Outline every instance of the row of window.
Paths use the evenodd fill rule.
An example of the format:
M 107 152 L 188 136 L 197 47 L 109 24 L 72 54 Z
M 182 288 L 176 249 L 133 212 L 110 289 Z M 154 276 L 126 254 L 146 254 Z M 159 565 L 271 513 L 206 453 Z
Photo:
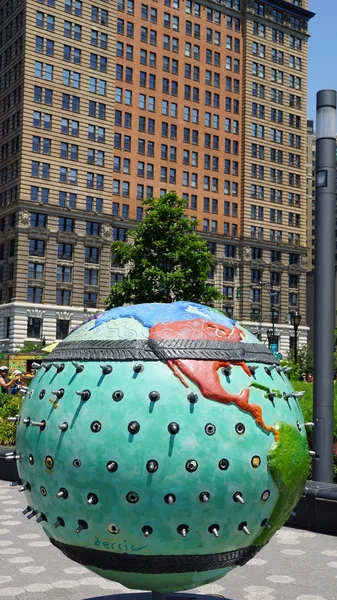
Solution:
M 131 159 L 124 157 L 123 161 L 119 155 L 114 156 L 114 172 L 121 172 L 125 174 L 131 174 Z M 161 144 L 160 158 L 163 160 L 168 160 L 172 162 L 177 162 L 177 146 L 169 146 L 166 144 Z M 137 166 L 137 174 L 141 177 L 153 178 L 154 174 L 154 164 L 148 162 L 145 167 L 145 161 L 138 161 Z M 183 150 L 182 161 L 184 165 L 199 166 L 199 153 L 194 151 L 187 150 Z M 204 169 L 219 172 L 219 158 L 213 155 L 205 154 L 203 156 Z M 239 176 L 239 165 L 238 161 L 232 161 L 229 159 L 224 159 L 224 165 L 223 169 L 225 174 L 231 174 L 235 176 Z
M 45 113 L 38 111 L 33 111 L 33 127 L 40 128 L 47 130 L 52 130 L 52 115 L 49 113 Z M 61 118 L 61 133 L 77 137 L 79 136 L 80 125 L 80 121 L 66 118 Z M 105 143 L 105 133 L 106 131 L 104 127 L 89 124 L 87 127 L 87 136 L 89 140 Z
M 139 85 L 156 91 L 157 83 L 157 75 L 144 71 L 140 71 L 139 76 Z M 125 67 L 120 64 L 116 64 L 116 79 L 128 83 L 133 83 L 133 69 L 129 67 Z M 169 94 L 173 96 L 178 96 L 179 85 L 177 80 L 170 80 L 167 78 L 162 78 L 161 83 L 161 89 L 162 93 Z M 192 87 L 188 84 L 184 84 L 184 98 L 196 102 L 200 102 L 200 91 L 198 87 Z M 206 85 L 213 85 L 220 88 L 220 74 L 207 70 L 205 72 L 205 81 Z M 205 100 L 206 104 L 211 104 L 212 92 L 205 90 Z M 220 95 L 214 93 L 214 106 L 220 108 Z M 128 91 L 128 99 L 124 102 L 127 104 L 132 104 L 132 90 Z M 123 91 L 120 87 L 118 90 L 119 103 L 123 101 L 122 97 Z M 231 98 L 226 98 L 227 103 L 231 103 Z M 238 105 L 239 101 L 234 99 L 234 104 Z M 226 110 L 228 110 L 226 103 Z M 191 65 L 185 65 L 189 67 Z
M 208 233 L 217 234 L 218 232 L 218 222 L 215 220 L 210 220 L 206 218 L 203 221 L 202 230 L 204 233 Z M 231 224 L 228 222 L 223 222 L 223 235 L 234 237 L 238 237 L 238 225 L 233 223 Z
M 265 80 L 266 76 L 266 69 L 265 65 L 256 62 L 252 62 L 252 75 L 256 76 Z M 285 75 L 283 71 L 272 68 L 271 71 L 271 81 L 283 85 L 285 82 Z M 301 90 L 302 84 L 302 80 L 300 77 L 290 74 L 289 75 L 289 87 Z M 226 59 L 226 68 L 231 71 L 231 68 L 227 67 L 227 62 L 229 66 L 231 63 Z
M 298 30 L 301 30 L 301 19 L 291 16 L 288 12 L 284 12 L 276 9 L 272 9 L 271 14 L 267 14 L 276 22 L 280 24 L 289 23 L 291 28 Z M 258 1 L 254 1 L 253 6 L 253 10 L 255 14 L 262 17 L 266 16 L 265 12 L 266 8 L 264 4 Z M 302 0 L 292 0 L 292 4 L 299 7 L 302 6 Z M 306 30 L 306 24 L 302 25 Z
M 17 87 L 11 92 L 6 96 L 3 98 L 2 103 L 2 114 L 5 114 L 12 107 L 21 102 L 22 95 L 21 92 L 22 88 L 20 84 L 18 87 Z
M 9 62 L 21 53 L 23 49 L 23 35 L 12 42 L 0 56 L 0 71 L 8 66 Z
M 251 184 L 251 198 L 257 198 L 261 200 L 265 200 L 265 188 L 262 186 L 254 184 Z M 269 198 L 271 202 L 275 202 L 279 204 L 283 204 L 283 191 L 273 188 L 269 189 Z M 291 192 L 288 192 L 288 204 L 292 206 L 300 206 L 301 202 L 301 198 L 300 194 L 295 193 Z
M 32 228 L 37 227 L 47 228 L 47 214 L 41 213 L 31 212 L 30 217 L 30 225 Z M 71 218 L 67 217 L 59 217 L 58 226 L 58 231 L 69 231 L 73 232 L 75 229 L 75 220 Z M 86 231 L 86 235 L 99 235 L 101 230 L 101 224 L 96 222 L 86 221 L 85 223 Z
M 41 153 L 47 155 L 51 155 L 52 141 L 50 138 L 46 138 L 39 136 L 32 136 L 32 152 L 37 153 Z M 59 155 L 61 158 L 65 158 L 69 160 L 77 161 L 79 157 L 79 145 L 65 142 L 60 142 L 60 151 Z M 103 151 L 92 148 L 87 148 L 87 163 L 96 165 L 97 166 L 104 166 L 105 158 L 105 152 Z M 50 165 L 48 163 L 48 175 L 42 178 L 49 178 Z M 39 164 L 34 165 L 34 171 L 39 170 Z M 32 176 L 33 174 L 33 162 L 32 164 Z M 39 173 L 33 175 L 36 176 L 40 176 Z
M 130 181 L 122 181 L 119 179 L 113 179 L 113 195 L 121 195 L 124 197 L 130 197 L 131 185 Z M 175 185 L 177 181 L 177 176 L 176 169 L 163 166 L 160 166 L 160 182 L 168 182 Z M 187 171 L 182 171 L 182 185 L 188 187 L 198 189 L 199 178 L 197 173 L 191 173 Z M 203 178 L 203 189 L 206 191 L 211 191 L 218 194 L 220 190 L 218 178 L 205 175 Z M 223 192 L 225 195 L 238 196 L 238 183 L 225 180 L 223 186 Z M 145 176 L 145 166 L 140 163 L 139 167 L 140 177 Z M 153 178 L 153 170 L 152 165 L 147 165 L 147 171 L 149 171 L 152 176 L 149 178 Z
M 4 206 L 7 204 L 9 204 L 18 199 L 19 195 L 19 185 L 15 185 L 2 192 L 0 192 L 0 207 Z
M 1 147 L 1 160 L 4 160 L 10 156 L 17 153 L 19 151 L 20 147 L 20 136 L 16 136 L 9 142 L 5 142 Z
M 264 207 L 259 206 L 255 205 L 251 205 L 251 218 L 255 220 L 264 220 L 265 216 L 265 212 Z M 275 223 L 282 224 L 283 218 L 283 214 L 282 210 L 278 210 L 270 207 L 269 212 L 269 221 Z M 300 227 L 300 214 L 289 212 L 288 215 L 288 226 Z
M 0 169 L 0 184 L 4 184 L 11 180 L 16 178 L 18 176 L 19 172 L 19 161 L 16 161 Z
M 34 66 L 34 73 L 35 77 L 43 79 L 47 81 L 53 81 L 54 75 L 54 66 L 51 64 L 44 63 L 40 61 L 35 61 Z M 62 83 L 69 86 L 77 89 L 81 87 L 81 75 L 79 72 L 71 71 L 67 69 L 63 69 L 62 74 Z M 89 92 L 104 96 L 107 94 L 107 81 L 105 80 L 89 76 L 89 84 L 88 88 Z M 93 56 L 97 58 L 97 55 L 91 55 Z
M 2 122 L 2 136 L 4 137 L 10 133 L 11 132 L 16 130 L 21 124 L 21 110 L 16 111 L 11 117 L 9 117 Z
M 48 56 L 54 56 L 55 47 L 55 43 L 53 40 L 44 38 L 40 36 L 36 36 L 35 41 L 35 51 L 41 54 L 44 54 Z M 78 48 L 68 45 L 63 45 L 63 60 L 72 62 L 75 64 L 81 64 L 82 60 L 82 50 Z M 94 53 L 90 53 L 89 58 L 89 67 L 92 69 L 98 70 L 102 72 L 107 72 L 107 58 L 104 56 L 100 56 Z M 43 77 L 43 74 L 39 76 Z
M 80 112 L 80 107 L 81 97 L 72 95 L 66 93 L 62 93 L 61 104 L 62 109 L 77 113 Z M 34 102 L 42 103 L 49 106 L 53 106 L 53 90 L 47 88 L 43 88 L 39 86 L 34 86 Z M 89 100 L 88 105 L 88 115 L 91 117 L 95 117 L 101 119 L 106 119 L 106 104 L 97 101 Z
M 114 148 L 130 152 L 131 150 L 131 136 L 127 135 L 123 135 L 119 133 L 114 133 Z M 183 135 L 183 142 L 188 144 L 199 145 L 199 131 L 194 129 L 184 128 Z M 161 131 L 161 136 L 165 138 L 169 138 L 173 140 L 177 140 L 177 126 L 174 124 L 169 124 L 165 122 L 162 122 Z M 147 154 L 149 156 L 154 156 L 154 142 L 150 140 L 148 141 L 138 138 L 138 154 Z M 219 136 L 208 133 L 204 133 L 204 148 L 211 148 L 218 151 L 220 149 L 219 142 Z M 225 137 L 224 146 L 224 151 L 229 154 L 238 155 L 239 151 L 239 142 Z
M 206 20 L 221 25 L 221 17 L 227 19 L 227 27 L 233 28 L 232 27 L 233 18 L 223 15 L 222 15 L 220 11 L 210 8 L 206 8 Z M 185 10 L 187 14 L 190 14 L 196 17 L 201 17 L 201 4 L 192 0 L 186 0 Z M 148 20 L 150 15 L 150 20 L 155 23 L 157 22 L 157 10 L 151 8 L 150 12 L 147 4 L 141 3 L 141 18 L 147 20 Z M 125 12 L 130 15 L 134 15 L 134 6 L 135 8 L 134 0 L 118 0 L 118 10 Z M 222 0 L 220 2 L 228 8 L 232 8 L 236 10 L 240 10 L 240 0 Z M 164 0 L 164 5 L 178 10 L 181 8 L 180 4 L 180 0 Z M 239 23 L 238 19 L 235 19 L 237 28 L 239 29 Z
M 250 256 L 251 260 L 263 260 L 266 253 L 262 248 L 251 246 L 250 249 Z M 228 244 L 224 244 L 224 258 L 238 258 L 237 252 L 238 248 L 235 246 Z M 269 263 L 280 262 L 283 255 L 279 250 L 270 250 L 269 253 Z M 297 265 L 299 262 L 299 255 L 292 253 L 287 254 L 288 264 L 291 265 Z M 210 250 L 214 255 L 216 252 L 216 244 L 212 241 Z M 257 278 L 260 282 L 262 279 L 261 274 Z M 296 278 L 296 282 L 298 275 L 291 275 L 292 278 Z M 291 287 L 296 287 L 292 285 Z
M 38 136 L 32 136 L 32 152 L 37 153 L 41 153 L 47 155 L 51 154 L 52 143 L 51 139 Z M 60 142 L 60 151 L 59 155 L 61 158 L 65 158 L 69 160 L 77 161 L 79 157 L 79 145 L 64 142 Z M 105 152 L 103 151 L 92 148 L 87 148 L 87 163 L 104 167 L 105 159 Z M 48 164 L 48 175 L 42 178 L 49 178 L 50 166 Z M 39 169 L 39 165 L 36 164 L 34 170 Z M 33 175 L 36 176 L 40 176 L 39 173 Z M 32 176 L 33 174 L 33 163 L 32 164 Z
M 251 128 L 251 133 L 252 137 L 256 137 L 261 139 L 265 139 L 266 127 L 263 125 L 256 123 L 252 123 Z M 270 141 L 280 144 L 284 143 L 285 132 L 274 128 L 270 128 Z M 301 136 L 292 133 L 288 133 L 288 145 L 292 147 L 301 148 Z
M 45 242 L 42 240 L 35 240 L 31 239 L 29 247 L 29 256 L 43 257 L 45 254 Z M 58 258 L 61 259 L 68 257 L 72 258 L 73 252 L 71 244 L 59 244 L 58 249 Z M 237 258 L 237 247 L 230 244 L 224 244 L 224 258 Z M 263 260 L 263 252 L 262 248 L 256 247 L 250 247 L 250 254 L 251 260 Z M 254 267 L 251 270 L 251 282 L 257 284 L 261 282 L 262 278 L 262 270 Z M 281 252 L 277 250 L 273 250 L 269 252 L 269 259 L 271 263 L 276 262 L 281 262 Z M 280 285 L 280 281 L 281 273 L 272 270 L 270 282 L 274 285 Z M 289 265 L 295 265 L 299 264 L 299 254 L 289 253 L 287 256 Z M 298 287 L 298 275 L 294 274 L 289 274 L 289 287 Z M 125 230 L 117 227 L 114 235 L 114 239 L 119 239 L 123 240 L 125 236 Z M 210 252 L 216 253 L 216 242 L 208 242 Z M 68 273 L 69 267 L 57 267 L 61 272 Z M 3 267 L 0 267 L 0 280 L 3 281 Z M 40 276 L 29 275 L 29 278 L 40 279 Z M 119 210 L 119 205 L 115 205 L 116 217 Z M 0 246 L 3 257 L 3 249 L 4 245 Z M 66 278 L 57 280 L 66 282 Z M 39 268 L 42 269 L 42 264 Z
M 61 166 L 59 173 L 59 181 L 62 183 L 67 183 L 71 185 L 78 185 L 78 170 L 73 168 Z M 32 161 L 31 172 L 32 177 L 44 179 L 50 179 L 50 164 L 37 161 Z M 102 191 L 104 188 L 104 175 L 102 174 L 90 172 L 86 172 L 86 187 Z M 36 202 L 40 200 L 40 188 L 37 186 L 31 186 L 30 191 L 30 200 Z M 43 202 L 47 204 L 48 199 L 44 198 Z M 49 195 L 49 189 L 48 191 L 48 197 Z
M 286 154 L 284 151 L 273 148 L 270 148 L 269 159 L 271 162 L 275 162 L 279 164 L 283 164 Z M 253 143 L 251 147 L 251 156 L 254 158 L 258 158 L 262 160 L 266 159 L 265 146 L 260 144 Z M 296 168 L 300 168 L 301 162 L 301 155 L 290 152 L 288 155 L 288 165 Z M 279 176 L 282 178 L 282 171 L 275 172 L 275 170 L 271 169 L 270 176 L 272 180 L 278 180 Z M 293 142 L 291 145 L 294 146 Z M 293 141 L 293 138 L 290 139 Z
M 28 265 L 28 279 L 40 281 L 43 281 L 45 277 L 45 263 L 29 262 Z M 72 283 L 72 267 L 64 266 L 56 266 L 56 281 L 62 283 Z M 95 269 L 84 268 L 84 285 L 98 285 L 99 270 Z
M 279 44 L 284 46 L 285 41 L 288 36 L 285 32 L 280 29 L 270 28 L 261 23 L 253 21 L 252 28 L 253 26 L 253 35 L 266 39 L 267 37 L 267 32 L 270 31 L 270 35 L 271 41 Z M 297 37 L 289 33 L 289 46 L 293 49 L 300 50 L 302 46 L 301 40 Z M 292 22 L 291 26 L 293 30 L 294 29 L 300 29 L 297 27 L 293 27 L 294 23 Z M 300 21 L 296 20 L 296 24 Z
M 283 105 L 284 103 L 285 95 L 283 91 L 275 88 L 270 88 L 270 100 L 278 104 Z M 264 99 L 266 98 L 266 90 L 265 85 L 254 82 L 252 84 L 252 96 L 257 97 Z M 289 94 L 288 99 L 288 103 L 290 107 L 300 109 L 301 107 L 301 97 L 293 94 Z
M 30 228 L 38 227 L 47 228 L 47 215 L 43 213 L 31 212 L 30 219 Z M 71 218 L 67 217 L 59 217 L 59 222 L 58 231 L 75 231 L 75 220 Z M 99 235 L 101 229 L 101 225 L 102 224 L 90 221 L 85 221 L 86 229 L 86 235 Z M 125 241 L 127 237 L 127 229 L 123 228 L 119 228 L 113 227 L 112 233 L 113 239 L 117 235 L 119 239 L 120 234 L 123 237 L 123 241 Z M 29 240 L 33 245 L 37 242 L 44 242 L 41 240 Z M 91 199 L 88 197 L 88 201 Z
M 73 209 L 77 208 L 77 194 L 73 192 L 66 191 L 60 190 L 58 199 L 59 201 L 59 206 L 63 208 L 69 208 Z M 86 196 L 85 201 L 85 210 L 88 212 L 94 212 L 100 214 L 103 212 L 103 198 L 91 196 Z M 48 188 L 42 188 L 36 187 L 31 194 L 31 200 L 36 202 L 36 199 L 44 204 L 48 204 L 50 191 Z M 154 195 L 152 193 L 151 197 Z
M 266 108 L 264 104 L 259 104 L 253 101 L 252 108 L 251 112 L 252 116 L 264 119 L 266 112 Z M 272 107 L 270 110 L 270 120 L 279 124 L 284 124 L 284 111 L 276 109 Z M 301 130 L 301 117 L 292 113 L 288 114 L 288 123 L 289 127 L 293 127 Z
M 262 293 L 260 289 L 251 289 L 249 294 L 250 296 L 250 301 L 254 303 L 260 303 L 262 298 Z M 297 307 L 299 299 L 297 292 L 288 292 L 288 303 L 290 307 Z M 278 306 L 280 303 L 280 291 L 274 291 L 271 297 L 272 304 Z M 234 289 L 226 287 L 227 295 L 227 299 L 229 300 L 233 299 L 233 295 L 232 295 L 230 290 Z M 277 322 L 274 318 L 273 321 Z
M 285 55 L 283 51 L 272 48 L 271 51 L 271 58 L 272 62 L 277 64 L 284 65 L 285 63 Z M 257 42 L 253 42 L 252 51 L 253 56 L 257 56 L 260 58 L 267 58 L 266 53 L 266 46 Z M 303 70 L 302 69 L 302 59 L 294 55 L 290 54 L 289 57 L 289 67 L 299 71 Z M 253 63 L 252 74 L 257 75 L 257 74 L 261 77 L 265 77 L 265 72 L 264 68 L 260 70 L 263 65 L 257 65 L 256 67 L 257 63 Z M 284 75 L 282 71 L 282 75 L 281 79 L 283 84 L 283 77 Z M 276 69 L 272 69 L 272 78 L 273 76 L 273 72 Z
M 36 239 L 29 239 L 29 256 L 40 257 L 44 257 L 45 255 L 46 245 L 44 240 Z M 73 254 L 74 246 L 69 243 L 58 243 L 58 247 L 57 256 L 58 260 L 64 260 L 73 261 Z M 92 246 L 85 246 L 84 251 L 84 262 L 88 263 L 99 264 L 100 260 L 100 248 Z M 127 230 L 123 228 L 113 227 L 113 240 L 126 241 L 127 237 Z M 0 244 L 0 252 L 3 245 L 5 244 Z
M 291 232 L 283 232 L 279 230 L 269 229 L 269 236 L 265 236 L 265 232 L 263 228 L 255 226 L 250 226 L 250 238 L 252 239 L 261 241 L 266 240 L 279 244 L 282 243 L 286 244 L 290 246 L 300 246 L 300 234 Z M 287 241 L 285 241 L 284 237 L 287 237 Z
M 27 286 L 27 302 L 34 303 L 43 304 L 43 295 L 44 289 L 40 287 Z M 68 306 L 71 305 L 71 290 L 57 289 L 56 292 L 56 305 L 64 305 Z M 85 305 L 89 308 L 96 308 L 98 303 L 98 294 L 93 292 L 84 292 L 83 300 Z
M 35 23 L 36 27 L 48 29 L 46 30 L 50 31 L 55 31 L 55 16 L 44 12 L 39 10 L 37 10 L 35 14 Z M 91 21 L 95 23 L 99 23 L 101 25 L 108 25 L 109 15 L 108 10 L 92 5 L 91 8 Z M 70 7 L 65 8 L 65 11 L 78 17 L 82 17 L 82 3 L 80 0 L 76 0 L 77 4 L 76 8 L 71 1 L 73 7 L 67 10 Z M 64 30 L 66 32 L 67 24 L 71 23 L 68 21 L 64 21 Z M 81 32 L 82 27 L 76 24 L 75 27 Z
M 251 177 L 261 180 L 265 180 L 265 167 L 262 165 L 258 165 L 254 162 L 251 166 Z M 283 170 L 277 170 L 271 167 L 270 172 L 270 181 L 275 182 L 279 184 L 283 184 Z M 301 187 L 301 176 L 293 173 L 288 173 L 288 183 L 290 186 Z

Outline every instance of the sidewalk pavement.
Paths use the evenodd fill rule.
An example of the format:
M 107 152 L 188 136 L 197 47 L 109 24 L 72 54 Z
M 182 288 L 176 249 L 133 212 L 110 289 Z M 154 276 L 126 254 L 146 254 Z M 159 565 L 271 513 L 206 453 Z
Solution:
M 35 520 L 29 521 L 21 514 L 26 505 L 24 495 L 17 492 L 17 488 L 10 488 L 7 482 L 0 481 L 0 599 L 7 598 L 22 600 L 45 600 L 52 598 L 56 600 L 150 600 L 150 594 L 133 592 L 116 583 L 100 578 L 89 571 L 66 558 L 62 553 L 52 546 Z M 200 596 L 197 600 L 206 600 L 206 596 L 210 594 L 222 595 L 228 600 L 337 600 L 337 538 L 288 528 L 283 528 L 263 550 L 243 568 L 238 567 L 225 578 L 214 583 L 193 591 Z

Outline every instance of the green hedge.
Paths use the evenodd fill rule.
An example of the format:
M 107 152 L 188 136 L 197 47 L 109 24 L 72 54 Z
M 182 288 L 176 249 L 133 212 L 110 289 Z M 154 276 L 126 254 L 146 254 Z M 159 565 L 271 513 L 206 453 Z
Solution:
M 19 411 L 22 403 L 22 399 L 21 395 L 17 394 L 18 395 L 4 394 L 0 393 L 0 445 L 14 445 L 15 441 L 16 423 L 8 421 L 8 417 L 12 417 L 16 415 Z
M 301 398 L 300 397 L 300 402 L 305 422 L 313 422 L 313 384 L 303 381 L 294 381 L 294 379 L 291 383 L 296 391 L 305 391 L 305 395 Z M 337 382 L 334 387 L 334 482 L 337 483 Z M 307 430 L 310 446 L 312 443 L 312 429 Z M 309 476 L 312 477 L 312 472 Z

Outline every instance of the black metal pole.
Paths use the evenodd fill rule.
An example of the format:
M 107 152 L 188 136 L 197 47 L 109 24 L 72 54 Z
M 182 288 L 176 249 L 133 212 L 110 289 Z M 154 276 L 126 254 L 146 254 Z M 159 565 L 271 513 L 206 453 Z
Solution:
M 298 348 L 297 343 L 298 337 L 297 339 L 298 333 L 298 326 L 296 325 L 294 325 L 294 359 L 295 365 L 297 365 L 298 359 Z
M 271 346 L 271 344 L 275 344 L 275 323 L 274 302 L 274 294 L 273 283 L 271 279 L 270 288 L 269 286 L 270 304 L 271 321 L 272 327 L 272 336 L 269 341 L 269 350 Z
M 333 446 L 334 402 L 334 337 L 335 315 L 335 214 L 336 192 L 336 91 L 330 90 L 322 90 L 317 93 L 316 175 L 315 238 L 314 320 L 314 416 L 313 447 L 315 454 L 313 461 L 313 480 L 327 482 L 333 482 Z
M 271 295 L 271 304 L 272 328 L 272 343 L 275 344 L 275 321 L 274 302 L 274 291 L 272 286 L 270 291 Z

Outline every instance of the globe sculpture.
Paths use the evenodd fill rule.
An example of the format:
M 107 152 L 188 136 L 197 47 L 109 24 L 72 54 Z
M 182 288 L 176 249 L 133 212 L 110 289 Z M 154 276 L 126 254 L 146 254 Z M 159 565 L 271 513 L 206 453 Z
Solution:
M 16 456 L 21 488 L 27 499 L 27 518 L 36 517 L 53 545 L 70 558 L 98 574 L 132 588 L 169 592 L 193 588 L 221 578 L 236 566 L 242 566 L 262 548 L 285 522 L 299 499 L 306 480 L 309 458 L 305 429 L 298 399 L 285 373 L 269 350 L 249 332 L 215 309 L 189 302 L 178 302 L 170 304 L 145 304 L 119 308 L 95 315 L 72 332 L 47 358 L 32 381 L 18 418 Z

